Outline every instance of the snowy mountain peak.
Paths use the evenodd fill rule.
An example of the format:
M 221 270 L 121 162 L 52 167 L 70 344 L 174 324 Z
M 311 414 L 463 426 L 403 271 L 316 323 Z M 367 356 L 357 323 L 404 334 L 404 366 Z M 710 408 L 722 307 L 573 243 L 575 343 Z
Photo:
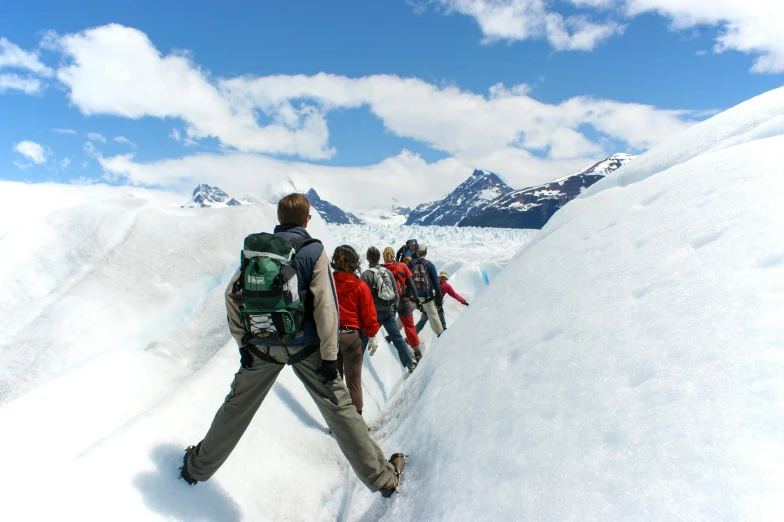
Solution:
M 364 222 L 352 213 L 344 211 L 335 205 L 327 201 L 322 199 L 314 189 L 310 188 L 306 194 L 305 194 L 311 205 L 321 216 L 325 222 L 335 224 L 361 224 Z
M 467 226 L 541 229 L 552 215 L 569 201 L 578 196 L 584 188 L 587 188 L 635 158 L 635 156 L 623 153 L 615 153 L 575 174 L 540 185 L 506 193 L 488 203 L 482 211 L 466 217 L 458 226 Z
M 425 203 L 418 206 L 410 213 L 406 224 L 453 226 L 457 225 L 463 219 L 479 212 L 491 201 L 504 194 L 511 192 L 513 189 L 509 186 L 498 176 L 492 172 L 476 169 L 471 175 L 453 191 L 441 200 Z
M 206 184 L 200 184 L 194 189 L 192 197 L 190 201 L 182 206 L 182 208 L 199 208 L 216 207 L 239 206 L 243 204 L 231 197 L 224 191 L 217 187 L 212 187 Z

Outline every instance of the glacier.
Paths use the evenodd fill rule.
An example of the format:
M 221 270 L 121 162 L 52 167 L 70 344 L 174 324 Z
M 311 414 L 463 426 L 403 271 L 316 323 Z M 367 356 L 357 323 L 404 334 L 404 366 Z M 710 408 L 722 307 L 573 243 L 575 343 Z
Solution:
M 412 236 L 429 245 L 429 256 L 439 267 L 452 267 L 454 288 L 472 302 L 468 309 L 446 299 L 449 329 L 436 340 L 425 330 L 427 353 L 410 377 L 381 336 L 378 354 L 366 358 L 363 376 L 367 416 L 374 437 L 387 454 L 402 450 L 410 455 L 401 492 L 388 501 L 366 490 L 350 471 L 304 388 L 285 370 L 230 459 L 212 480 L 190 487 L 175 478 L 184 447 L 203 436 L 238 367 L 237 350 L 226 329 L 220 287 L 237 261 L 242 235 L 274 225 L 273 204 L 220 209 L 171 209 L 169 196 L 154 193 L 127 198 L 117 189 L 74 187 L 71 204 L 53 199 L 54 188 L 0 182 L 9 202 L 23 193 L 39 204 L 35 210 L 4 211 L 0 245 L 0 353 L 22 363 L 0 365 L 9 398 L 0 407 L 0 444 L 5 449 L 0 516 L 3 520 L 460 520 L 777 520 L 784 512 L 784 214 L 775 195 L 784 189 L 779 160 L 784 141 L 784 89 L 776 89 L 716 116 L 646 153 L 570 202 L 538 232 L 368 225 L 328 227 L 314 215 L 313 229 L 330 251 L 342 241 L 358 248 L 397 246 Z M 163 278 L 162 267 L 179 266 L 184 257 L 194 262 Z

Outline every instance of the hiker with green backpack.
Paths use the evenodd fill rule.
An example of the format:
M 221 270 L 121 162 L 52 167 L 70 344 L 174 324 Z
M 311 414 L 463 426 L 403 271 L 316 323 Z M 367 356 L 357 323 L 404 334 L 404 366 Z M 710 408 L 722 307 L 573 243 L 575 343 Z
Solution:
M 225 292 L 229 328 L 240 349 L 240 365 L 229 392 L 202 441 L 186 449 L 180 475 L 190 486 L 209 479 L 227 459 L 242 436 L 283 368 L 289 365 L 310 394 L 348 461 L 360 480 L 372 491 L 380 491 L 383 497 L 390 497 L 397 489 L 405 459 L 403 453 L 394 453 L 387 462 L 382 451 L 369 435 L 367 425 L 358 413 L 342 380 L 338 379 L 337 361 L 338 349 L 338 303 L 329 260 L 321 242 L 310 237 L 306 229 L 310 218 L 310 204 L 303 194 L 292 194 L 279 200 L 277 212 L 279 223 L 272 234 L 252 234 L 245 238 L 240 267 L 233 276 Z

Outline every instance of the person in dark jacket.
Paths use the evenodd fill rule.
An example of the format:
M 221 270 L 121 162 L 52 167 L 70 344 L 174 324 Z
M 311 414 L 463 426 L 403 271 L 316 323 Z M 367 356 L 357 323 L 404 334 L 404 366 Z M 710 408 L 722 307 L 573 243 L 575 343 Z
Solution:
M 339 353 L 337 359 L 338 370 L 345 380 L 351 396 L 352 402 L 361 416 L 363 409 L 363 399 L 361 383 L 361 376 L 363 357 L 362 341 L 360 337 L 360 332 L 371 339 L 371 345 L 376 343 L 375 336 L 380 328 L 371 292 L 367 284 L 356 275 L 360 265 L 359 256 L 351 246 L 343 245 L 336 248 L 332 259 L 332 263 L 339 307 Z
M 439 310 L 442 306 L 443 299 L 436 269 L 432 262 L 426 259 L 427 251 L 427 246 L 419 243 L 418 247 L 417 258 L 412 260 L 409 264 L 409 268 L 414 275 L 413 279 L 417 289 L 418 297 L 417 302 L 422 311 L 422 315 L 416 327 L 417 332 L 421 331 L 428 321 L 438 337 L 443 333 L 444 328 L 439 317 Z
M 218 410 L 204 439 L 195 446 L 189 446 L 186 450 L 179 476 L 191 485 L 209 479 L 227 459 L 242 436 L 280 373 L 289 364 L 313 399 L 354 471 L 367 488 L 388 498 L 396 491 L 399 479 L 395 472 L 402 454 L 396 453 L 387 462 L 382 451 L 369 435 L 367 426 L 352 403 L 350 395 L 337 371 L 338 339 L 338 304 L 329 260 L 321 243 L 313 242 L 300 248 L 294 259 L 300 294 L 305 302 L 304 326 L 284 347 L 277 341 L 256 339 L 246 330 L 241 316 L 242 290 L 238 284 L 240 269 L 234 274 L 225 292 L 226 307 L 230 330 L 240 349 L 240 367 L 222 406 Z M 292 194 L 279 200 L 277 214 L 280 223 L 273 232 L 287 240 L 310 237 L 306 230 L 310 217 L 310 204 L 303 194 Z
M 378 322 L 385 330 L 389 336 L 398 353 L 401 364 L 408 369 L 409 373 L 413 372 L 417 365 L 408 349 L 407 345 L 401 334 L 396 322 L 396 313 L 397 299 L 390 302 L 383 302 L 376 294 L 376 271 L 381 270 L 387 270 L 380 265 L 380 254 L 377 248 L 371 246 L 367 252 L 366 256 L 369 264 L 369 269 L 362 273 L 361 277 L 370 288 L 373 295 L 374 302 L 378 316 Z M 368 352 L 372 355 L 374 350 Z
M 391 272 L 395 277 L 398 284 L 400 296 L 397 309 L 398 317 L 396 324 L 404 329 L 407 344 L 413 349 L 416 362 L 418 363 L 422 356 L 420 348 L 420 344 L 413 317 L 413 307 L 411 300 L 417 298 L 416 288 L 414 284 L 411 271 L 405 263 L 395 261 L 395 251 L 390 245 L 384 249 L 383 255 L 384 261 L 383 266 Z M 386 340 L 391 343 L 391 337 Z
M 401 262 L 406 257 L 410 257 L 413 259 L 417 257 L 418 241 L 415 239 L 410 239 L 406 241 L 405 246 L 400 247 L 396 254 L 395 261 Z

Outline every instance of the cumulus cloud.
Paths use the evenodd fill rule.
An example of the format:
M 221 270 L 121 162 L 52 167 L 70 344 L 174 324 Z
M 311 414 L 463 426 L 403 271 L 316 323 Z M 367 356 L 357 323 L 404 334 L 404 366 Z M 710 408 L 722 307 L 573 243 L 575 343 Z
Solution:
M 381 75 L 356 78 L 320 73 L 314 76 L 272 76 L 257 78 L 243 77 L 219 81 L 221 89 L 233 104 L 249 108 L 269 109 L 299 99 L 315 100 L 325 111 L 340 107 L 349 108 L 364 106 L 381 119 L 389 132 L 425 143 L 434 148 L 453 154 L 475 156 L 508 146 L 550 151 L 560 157 L 584 157 L 587 153 L 601 154 L 601 147 L 583 134 L 579 129 L 586 125 L 610 138 L 626 142 L 633 148 L 646 148 L 668 136 L 683 130 L 693 123 L 687 111 L 661 110 L 653 106 L 577 97 L 556 105 L 539 102 L 526 94 L 528 86 L 516 86 L 509 89 L 497 84 L 490 88 L 489 96 L 462 90 L 455 86 L 439 87 L 418 79 Z
M 24 77 L 17 72 L 10 73 L 6 72 L 0 73 L 0 93 L 10 90 L 16 90 L 28 94 L 35 94 L 40 92 L 42 88 L 42 82 L 36 77 L 49 77 L 53 75 L 53 70 L 42 63 L 39 58 L 38 53 L 26 51 L 5 38 L 0 37 L 0 71 L 7 69 L 14 69 L 27 72 Z
M 565 17 L 554 9 L 548 0 L 438 0 L 438 4 L 444 8 L 447 13 L 458 13 L 473 17 L 484 34 L 484 43 L 492 43 L 499 40 L 513 41 L 546 39 L 554 49 L 561 51 L 570 50 L 590 51 L 602 42 L 624 31 L 624 26 L 610 19 L 602 23 L 592 22 L 584 13 Z
M 720 31 L 713 51 L 719 53 L 731 50 L 757 55 L 751 70 L 758 73 L 784 73 L 784 1 L 774 0 L 568 0 L 578 12 L 569 16 L 562 15 L 556 9 L 556 2 L 545 0 L 431 0 L 449 13 L 457 13 L 474 18 L 482 31 L 485 42 L 546 39 L 555 50 L 591 50 L 611 37 L 624 31 L 625 26 L 618 23 L 618 19 L 631 19 L 644 13 L 656 13 L 671 20 L 673 29 L 678 30 L 707 26 L 718 27 Z M 419 12 L 423 4 L 417 4 Z
M 106 143 L 106 139 L 102 134 L 94 132 L 91 132 L 87 134 L 87 138 L 92 141 L 96 141 L 102 143 Z
M 53 70 L 42 63 L 39 59 L 38 53 L 25 51 L 5 38 L 0 37 L 0 69 L 5 68 L 13 68 L 26 70 L 40 76 L 48 77 L 53 75 Z
M 593 157 L 556 160 L 537 157 L 521 149 L 509 148 L 471 159 L 452 157 L 430 163 L 407 150 L 373 165 L 357 167 L 330 166 L 284 160 L 263 155 L 239 153 L 215 154 L 196 154 L 176 159 L 169 159 L 145 163 L 136 162 L 133 153 L 98 159 L 110 179 L 120 179 L 131 184 L 176 186 L 185 189 L 201 180 L 209 180 L 231 194 L 249 193 L 272 198 L 288 191 L 305 191 L 312 186 L 325 198 L 347 209 L 366 209 L 390 206 L 393 197 L 412 205 L 440 198 L 468 177 L 474 168 L 481 168 L 499 173 L 514 187 L 533 185 L 575 172 L 595 162 Z
M 12 73 L 0 74 L 0 93 L 10 90 L 17 90 L 27 94 L 35 94 L 41 91 L 42 85 L 39 79 L 33 78 L 25 77 Z
M 784 73 L 784 2 L 773 0 L 624 0 L 618 3 L 624 7 L 628 16 L 634 16 L 647 12 L 655 12 L 670 19 L 675 29 L 684 29 L 707 25 L 720 27 L 720 32 L 713 52 L 723 52 L 731 50 L 758 55 L 751 70 L 758 73 Z
M 13 150 L 26 157 L 35 164 L 41 164 L 46 162 L 46 152 L 43 146 L 35 142 L 25 140 L 14 144 Z
M 70 89 L 70 101 L 85 114 L 109 114 L 133 118 L 148 116 L 181 118 L 186 124 L 186 133 L 189 138 L 215 137 L 225 145 L 242 151 L 297 155 L 311 159 L 331 158 L 335 151 L 327 146 L 328 130 L 323 114 L 311 106 L 292 107 L 286 118 L 278 117 L 279 113 L 265 115 L 270 121 L 264 125 L 260 124 L 255 113 L 231 105 L 214 84 L 208 72 L 195 65 L 188 57 L 180 54 L 161 55 L 144 33 L 135 29 L 113 24 L 61 37 L 56 43 L 70 63 L 57 71 L 57 78 Z
M 542 150 L 559 158 L 601 154 L 601 146 L 579 131 L 583 125 L 636 148 L 644 148 L 691 125 L 688 112 L 665 111 L 649 106 L 578 97 L 556 105 L 541 103 L 527 95 L 531 87 L 494 85 L 486 96 L 452 86 L 440 87 L 415 78 L 381 75 L 352 78 L 330 74 L 221 78 L 215 79 L 182 55 L 162 56 L 141 31 L 117 25 L 110 25 L 63 37 L 58 42 L 71 61 L 56 73 L 69 88 L 71 101 L 85 114 L 111 114 L 133 118 L 145 116 L 181 118 L 185 123 L 185 134 L 174 128 L 169 136 L 188 145 L 198 138 L 216 137 L 222 146 L 245 152 L 292 155 L 307 159 L 331 158 L 335 151 L 328 144 L 329 134 L 325 115 L 334 110 L 366 107 L 381 120 L 388 131 L 399 136 L 411 138 L 448 153 L 469 156 L 488 153 L 500 147 L 519 147 Z

